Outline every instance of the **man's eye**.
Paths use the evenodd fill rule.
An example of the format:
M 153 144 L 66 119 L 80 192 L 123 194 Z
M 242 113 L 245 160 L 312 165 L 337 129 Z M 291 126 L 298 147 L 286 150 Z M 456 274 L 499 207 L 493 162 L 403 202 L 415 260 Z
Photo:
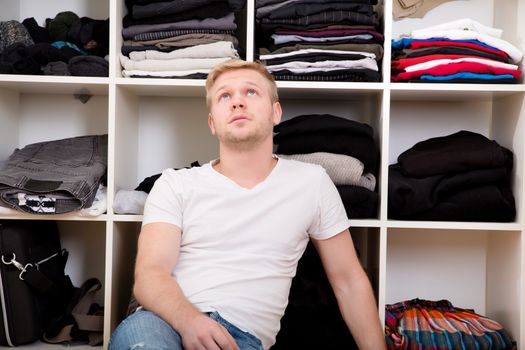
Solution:
M 253 89 L 249 89 L 248 91 L 247 89 L 247 96 L 255 96 L 257 95 L 257 91 Z
M 219 100 L 226 100 L 230 98 L 230 94 L 228 93 L 224 93 L 219 96 Z

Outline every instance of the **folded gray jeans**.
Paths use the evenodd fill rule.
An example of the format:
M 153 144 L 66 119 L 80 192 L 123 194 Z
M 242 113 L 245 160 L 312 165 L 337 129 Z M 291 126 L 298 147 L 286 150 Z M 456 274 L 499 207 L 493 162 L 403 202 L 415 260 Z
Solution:
M 107 162 L 107 135 L 91 135 L 30 144 L 20 149 L 16 149 L 0 169 L 0 199 L 2 205 L 31 213 L 42 214 L 52 213 L 59 214 L 74 211 L 91 205 L 102 178 L 106 174 Z

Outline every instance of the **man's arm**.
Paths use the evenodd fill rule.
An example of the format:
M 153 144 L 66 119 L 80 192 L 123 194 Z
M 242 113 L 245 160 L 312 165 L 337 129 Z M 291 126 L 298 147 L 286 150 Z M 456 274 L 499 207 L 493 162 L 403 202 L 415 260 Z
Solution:
M 381 350 L 386 349 L 386 343 L 378 315 L 378 311 L 370 283 L 356 255 L 352 239 L 348 230 L 345 230 L 335 236 L 325 240 L 312 240 L 320 256 L 325 271 L 332 287 L 344 320 L 356 341 L 360 349 Z
M 181 241 L 181 230 L 175 225 L 164 223 L 151 223 L 143 226 L 138 243 L 138 250 L 135 271 L 135 278 L 134 293 L 137 300 L 144 308 L 153 312 L 170 324 L 181 336 L 185 349 L 210 349 L 235 350 L 239 349 L 235 341 L 224 327 L 199 311 L 187 300 L 172 273 L 178 259 Z

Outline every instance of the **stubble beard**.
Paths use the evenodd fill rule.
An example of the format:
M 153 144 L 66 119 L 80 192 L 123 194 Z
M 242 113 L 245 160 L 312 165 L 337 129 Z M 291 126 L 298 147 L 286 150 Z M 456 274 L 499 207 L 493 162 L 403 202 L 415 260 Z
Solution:
M 219 142 L 231 149 L 238 151 L 249 151 L 254 149 L 265 141 L 268 137 L 272 137 L 273 131 L 273 122 L 270 118 L 260 125 L 257 125 L 254 129 L 247 133 L 237 133 L 232 130 L 226 130 L 223 135 L 218 135 Z

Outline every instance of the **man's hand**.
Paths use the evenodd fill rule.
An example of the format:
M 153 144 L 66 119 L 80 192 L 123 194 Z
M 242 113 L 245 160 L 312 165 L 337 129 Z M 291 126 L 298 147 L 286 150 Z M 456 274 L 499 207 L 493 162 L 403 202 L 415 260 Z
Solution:
M 181 336 L 184 349 L 189 350 L 240 350 L 234 339 L 222 325 L 204 314 L 196 314 L 187 319 L 183 327 L 178 330 Z

